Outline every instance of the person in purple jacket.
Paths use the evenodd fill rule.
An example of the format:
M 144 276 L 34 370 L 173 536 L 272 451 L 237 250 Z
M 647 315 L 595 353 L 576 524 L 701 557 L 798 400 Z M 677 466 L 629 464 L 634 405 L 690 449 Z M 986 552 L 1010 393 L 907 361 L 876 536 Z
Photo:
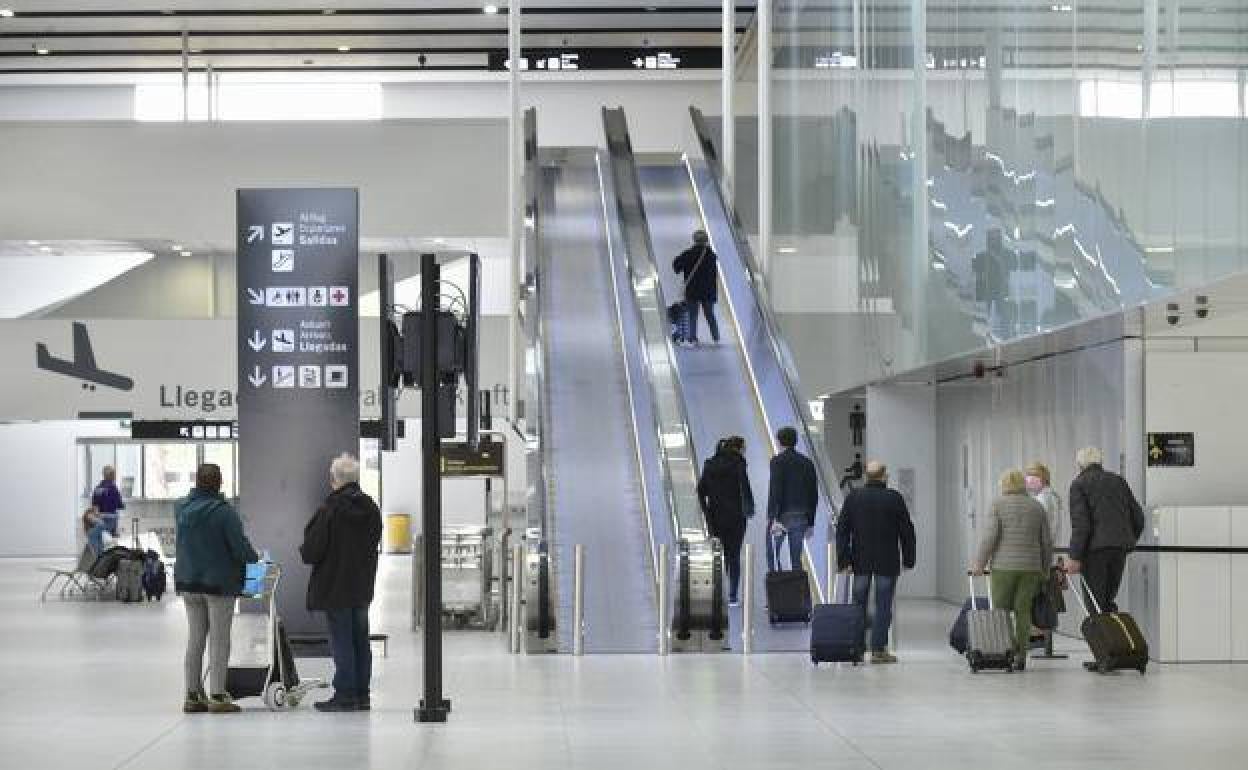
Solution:
M 119 511 L 125 508 L 121 494 L 115 482 L 116 473 L 112 466 L 105 466 L 102 471 L 102 479 L 93 490 L 92 497 L 92 504 L 97 516 L 97 522 L 88 534 L 88 540 L 98 556 L 103 550 L 103 535 L 106 531 L 115 538 L 118 534 L 118 521 L 120 517 Z

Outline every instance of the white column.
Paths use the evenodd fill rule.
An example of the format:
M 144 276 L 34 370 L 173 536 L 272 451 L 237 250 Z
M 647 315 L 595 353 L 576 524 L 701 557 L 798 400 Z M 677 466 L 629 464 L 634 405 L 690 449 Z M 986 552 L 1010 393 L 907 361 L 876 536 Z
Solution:
M 1158 42 L 1159 4 L 1158 0 L 1145 0 L 1144 11 L 1144 30 L 1142 71 L 1141 84 L 1142 82 L 1141 118 L 1146 119 L 1151 115 L 1151 87 L 1154 77 L 1157 62 Z
M 773 154 L 771 86 L 772 60 L 772 0 L 758 0 L 756 20 L 757 27 L 758 97 L 758 173 L 759 265 L 765 278 L 769 273 L 773 238 L 772 227 Z
M 724 0 L 722 8 L 722 19 L 721 88 L 722 92 L 721 121 L 721 157 L 724 192 L 727 197 L 725 203 L 730 207 L 734 205 L 735 177 L 735 54 L 736 24 L 735 4 L 730 0 Z
M 523 181 L 524 155 L 523 118 L 520 95 L 520 81 L 522 50 L 521 43 L 521 0 L 511 0 L 508 6 L 509 93 L 508 216 L 508 232 L 510 247 L 510 291 L 508 375 L 509 398 L 508 415 L 513 422 L 517 418 L 516 406 L 521 392 L 522 368 L 520 349 L 522 331 L 519 324 L 518 307 L 521 286 L 524 280 L 525 270 L 523 250 L 525 195 Z
M 190 111 L 189 92 L 190 87 L 189 76 L 189 33 L 184 30 L 181 35 L 181 74 L 182 96 L 182 121 L 185 122 L 189 120 Z
M 914 209 L 911 253 L 912 271 L 910 278 L 910 301 L 912 317 L 913 362 L 926 361 L 927 336 L 926 297 L 927 278 L 931 262 L 929 249 L 928 164 L 928 142 L 926 121 L 928 72 L 927 67 L 926 0 L 911 0 L 911 24 L 913 37 L 914 79 L 911 122 L 912 182 L 912 197 Z

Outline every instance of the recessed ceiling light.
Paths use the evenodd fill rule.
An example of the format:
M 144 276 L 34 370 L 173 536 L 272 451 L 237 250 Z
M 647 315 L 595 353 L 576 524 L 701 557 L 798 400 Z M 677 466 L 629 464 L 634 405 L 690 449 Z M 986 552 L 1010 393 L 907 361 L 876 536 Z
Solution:
M 179 252 L 183 250 L 185 248 L 181 245 L 179 244 L 176 244 L 172 245 L 171 250 L 175 252 Z
M 484 13 L 493 15 L 499 13 L 499 6 L 495 4 L 492 3 L 484 5 L 483 10 Z
M 45 56 L 50 54 L 50 50 L 46 48 L 37 48 L 35 51 L 36 54 L 40 56 Z
M 337 47 L 338 52 L 342 53 L 346 53 L 352 50 L 350 46 L 346 45 L 341 45 Z
M 47 253 L 52 251 L 52 248 L 48 246 L 42 246 L 38 249 L 42 252 Z
M 0 9 L 0 18 L 12 18 L 15 16 L 15 12 L 11 9 Z
M 446 239 L 442 238 L 435 238 L 433 242 L 437 245 L 445 245 L 446 243 Z
M 325 9 L 321 11 L 323 15 L 333 15 L 337 12 L 336 11 L 335 9 Z
M 32 247 L 36 247 L 40 245 L 40 241 L 36 240 L 28 240 L 27 245 Z
M 189 250 L 185 250 L 181 251 L 181 256 L 184 257 L 189 257 L 193 256 L 193 252 Z

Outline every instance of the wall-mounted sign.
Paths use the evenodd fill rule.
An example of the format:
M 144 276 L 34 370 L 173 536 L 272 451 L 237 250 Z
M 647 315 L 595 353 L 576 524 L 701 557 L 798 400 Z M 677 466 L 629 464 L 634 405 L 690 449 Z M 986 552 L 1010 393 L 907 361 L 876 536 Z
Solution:
M 1194 433 L 1188 432 L 1179 433 L 1148 433 L 1148 467 L 1194 467 Z
M 133 420 L 131 424 L 131 438 L 138 440 L 172 440 L 195 441 L 230 440 L 238 438 L 237 425 L 233 421 L 171 420 Z
M 471 451 L 465 442 L 442 442 L 442 477 L 463 477 L 486 476 L 500 477 L 504 475 L 505 449 L 503 442 L 486 441 L 482 439 L 476 452 Z

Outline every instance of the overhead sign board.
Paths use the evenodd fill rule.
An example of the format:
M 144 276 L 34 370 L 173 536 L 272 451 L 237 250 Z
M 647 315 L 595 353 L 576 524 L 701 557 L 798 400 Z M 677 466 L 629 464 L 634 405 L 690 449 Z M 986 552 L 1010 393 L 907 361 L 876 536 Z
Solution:
M 328 472 L 331 460 L 344 452 L 359 453 L 358 191 L 354 189 L 256 189 L 237 192 L 237 338 L 240 506 L 249 523 L 249 535 L 257 549 L 268 549 L 285 570 L 277 606 L 292 634 L 321 632 L 323 626 L 304 606 L 307 571 L 297 552 L 304 526 L 329 491 Z

